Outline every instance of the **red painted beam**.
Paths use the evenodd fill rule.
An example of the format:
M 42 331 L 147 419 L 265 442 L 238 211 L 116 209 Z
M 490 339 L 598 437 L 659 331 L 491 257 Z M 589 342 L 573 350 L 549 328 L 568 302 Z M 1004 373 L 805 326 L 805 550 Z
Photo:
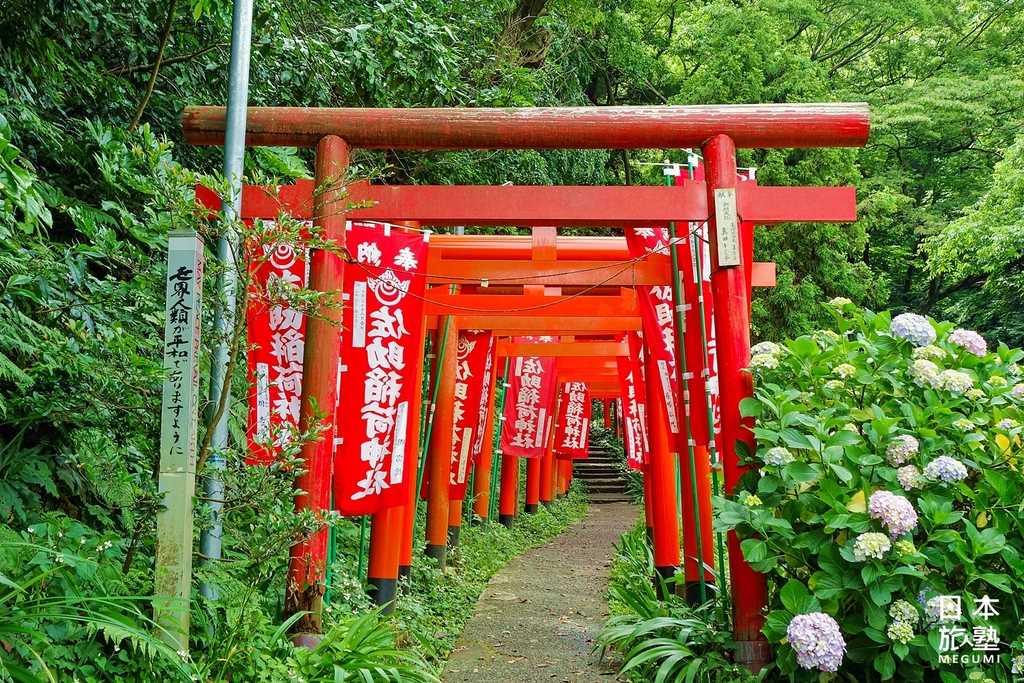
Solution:
M 640 317 L 594 318 L 576 318 L 568 320 L 557 316 L 473 315 L 458 316 L 458 328 L 463 329 L 478 329 L 491 330 L 500 336 L 525 335 L 582 335 L 621 332 L 641 329 Z M 437 316 L 428 316 L 427 321 L 427 329 L 435 329 L 437 325 Z
M 868 105 L 864 103 L 817 103 L 813 104 L 782 104 L 525 108 L 416 108 L 406 109 L 249 107 L 247 115 L 247 145 L 311 146 L 327 134 L 340 135 L 356 147 L 402 149 L 590 148 L 605 149 L 651 149 L 697 147 L 716 134 L 729 135 L 739 147 L 754 148 L 864 146 L 870 130 Z M 199 145 L 222 145 L 226 126 L 225 107 L 188 106 L 182 114 L 182 126 L 187 143 Z
M 498 357 L 513 356 L 527 356 L 573 358 L 605 358 L 628 355 L 629 351 L 628 346 L 625 342 L 591 342 L 515 343 L 508 341 L 499 341 L 496 351 Z
M 619 296 L 590 296 L 584 295 L 573 297 L 535 295 L 531 294 L 508 295 L 468 294 L 441 292 L 436 287 L 427 293 L 426 315 L 505 314 L 586 317 L 597 315 L 608 317 L 636 316 L 640 315 L 635 297 Z
M 760 225 L 768 225 L 790 222 L 826 222 L 839 223 L 854 222 L 857 218 L 855 188 L 851 186 L 835 187 L 787 187 L 755 186 L 751 183 L 739 183 L 737 189 L 737 211 L 741 219 Z

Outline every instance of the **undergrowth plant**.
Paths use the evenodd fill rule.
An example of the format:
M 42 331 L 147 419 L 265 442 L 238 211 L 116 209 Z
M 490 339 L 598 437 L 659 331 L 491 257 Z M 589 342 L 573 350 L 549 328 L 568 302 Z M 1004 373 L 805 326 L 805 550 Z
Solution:
M 667 599 L 658 598 L 652 579 L 655 574 L 653 556 L 647 541 L 645 526 L 639 524 L 620 538 L 613 561 L 609 589 L 609 604 L 613 614 L 603 626 L 596 642 L 603 658 L 613 651 L 623 659 L 619 674 L 631 681 L 663 683 L 669 681 L 715 683 L 740 683 L 759 680 L 731 660 L 732 642 L 728 624 L 722 621 L 721 612 L 713 602 L 697 607 L 689 606 L 669 588 Z
M 718 501 L 717 529 L 738 532 L 746 561 L 768 577 L 771 604 L 764 633 L 775 649 L 778 669 L 793 680 L 817 680 L 820 672 L 837 671 L 843 680 L 1009 681 L 1024 669 L 1021 647 L 1024 619 L 1024 480 L 1020 463 L 1024 403 L 1023 352 L 1002 345 L 992 351 L 978 334 L 911 314 L 872 313 L 838 298 L 829 304 L 836 328 L 786 342 L 758 344 L 751 362 L 757 390 L 740 406 L 744 415 L 756 418 L 757 452 L 743 459 L 754 468 L 743 478 L 734 496 Z

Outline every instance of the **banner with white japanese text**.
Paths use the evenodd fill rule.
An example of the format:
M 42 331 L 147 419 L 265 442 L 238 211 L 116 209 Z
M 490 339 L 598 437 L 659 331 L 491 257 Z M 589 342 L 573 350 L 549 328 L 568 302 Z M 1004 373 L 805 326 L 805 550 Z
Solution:
M 589 433 L 592 408 L 588 384 L 582 382 L 567 382 L 562 385 L 561 397 L 559 404 L 553 451 L 557 457 L 565 459 L 585 459 L 588 454 Z
M 475 432 L 472 450 L 472 457 L 474 464 L 478 464 L 482 453 L 488 417 L 487 411 L 490 397 L 487 392 L 490 390 L 492 378 L 495 371 L 496 355 L 496 336 L 490 334 L 482 385 L 482 390 L 477 420 L 478 427 Z
M 551 357 L 520 356 L 512 359 L 505 404 L 501 438 L 501 451 L 506 455 L 532 458 L 543 457 L 546 451 L 548 431 L 554 406 L 556 391 L 556 359 Z M 551 337 L 514 337 L 516 344 L 543 340 L 550 341 Z
M 416 446 L 417 435 L 409 433 L 413 395 L 419 388 L 420 377 L 414 374 L 417 345 L 423 343 L 425 278 L 420 269 L 427 261 L 428 233 L 380 223 L 352 222 L 346 226 L 346 248 L 351 257 L 345 268 L 343 326 L 338 406 L 336 412 L 336 447 L 334 465 L 335 508 L 342 514 L 354 516 L 368 514 L 404 503 L 415 472 L 406 471 L 407 453 Z
M 476 434 L 483 431 L 480 406 L 487 397 L 482 397 L 488 383 L 487 371 L 489 366 L 492 336 L 491 331 L 471 330 L 460 330 L 457 345 L 457 354 L 453 412 L 453 429 L 449 497 L 453 500 L 461 500 L 465 497 L 468 475 L 473 459 L 472 450 L 476 441 Z
M 308 277 L 308 261 L 299 248 L 284 242 L 253 245 L 247 254 L 249 271 L 248 300 L 246 312 L 247 346 L 247 371 L 250 390 L 248 398 L 247 463 L 264 465 L 272 463 L 296 437 L 300 418 L 305 332 L 305 317 L 303 312 L 289 306 L 288 291 L 305 287 Z M 267 234 L 273 233 L 273 223 L 265 225 Z
M 621 409 L 620 413 L 628 466 L 632 469 L 640 470 L 648 459 L 649 449 L 646 414 L 646 391 L 641 359 L 642 345 L 636 332 L 627 332 L 626 337 L 630 352 L 628 357 L 616 357 L 621 395 L 620 401 Z
M 641 286 L 636 288 L 647 350 L 652 354 L 658 377 L 646 380 L 659 382 L 662 390 L 658 393 L 664 397 L 665 411 L 669 432 L 677 438 L 686 432 L 682 422 L 683 417 L 678 372 L 676 366 L 675 310 L 671 285 L 658 286 Z M 667 228 L 637 228 L 625 230 L 625 234 L 630 255 L 634 257 L 649 253 L 669 254 L 669 234 Z

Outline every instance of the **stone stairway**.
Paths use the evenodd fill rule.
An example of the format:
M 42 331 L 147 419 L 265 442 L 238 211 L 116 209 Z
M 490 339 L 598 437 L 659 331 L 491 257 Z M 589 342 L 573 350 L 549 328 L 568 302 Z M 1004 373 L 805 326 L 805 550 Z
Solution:
M 590 503 L 630 502 L 631 498 L 628 493 L 626 482 L 622 475 L 614 454 L 601 445 L 590 442 L 588 458 L 574 461 L 574 478 L 582 482 L 586 489 Z

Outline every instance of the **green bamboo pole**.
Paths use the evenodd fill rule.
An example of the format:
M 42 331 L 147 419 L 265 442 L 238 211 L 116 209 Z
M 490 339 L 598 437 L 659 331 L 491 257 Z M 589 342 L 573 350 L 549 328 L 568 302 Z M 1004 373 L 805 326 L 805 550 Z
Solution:
M 698 238 L 695 243 L 694 235 L 690 235 L 689 243 L 695 274 L 698 284 L 698 294 L 697 299 L 700 323 L 702 349 L 706 360 L 708 345 L 708 336 L 705 316 L 706 312 L 703 285 L 703 250 Z M 709 433 L 709 453 L 711 464 L 713 493 L 716 497 L 720 495 L 720 483 L 718 473 L 721 466 L 714 436 L 714 420 L 710 386 L 708 382 L 710 368 L 706 368 L 704 387 L 704 401 Z M 725 585 L 725 550 L 722 532 L 716 532 L 717 560 L 720 582 Z M 688 155 L 687 164 L 689 179 L 693 179 L 695 174 L 692 154 Z M 728 592 L 723 590 L 720 594 L 724 609 L 729 597 Z
M 507 393 L 506 388 L 510 366 L 510 358 L 506 356 L 504 371 L 502 377 L 502 389 L 500 401 L 496 399 L 495 413 L 490 419 L 499 421 L 496 427 L 498 434 L 498 440 L 499 448 L 492 450 L 491 475 L 487 522 L 494 518 L 497 506 L 496 498 L 500 471 L 499 464 L 501 455 L 500 450 L 502 427 L 501 418 L 504 412 L 504 404 Z
M 444 316 L 441 336 L 437 348 L 436 368 L 433 380 L 433 385 L 427 410 L 424 420 L 426 424 L 420 443 L 421 457 L 418 464 L 417 481 L 417 498 L 422 487 L 422 483 L 425 471 L 426 457 L 425 449 L 430 440 L 433 424 L 433 405 L 436 400 L 441 376 L 440 370 L 445 360 L 445 350 L 451 324 L 451 316 Z
M 685 299 L 680 276 L 677 248 L 674 243 L 676 235 L 675 222 L 669 222 L 670 250 L 672 270 L 673 299 L 675 311 L 676 331 L 675 337 L 678 358 L 677 369 L 681 394 L 686 393 L 686 356 L 684 336 L 685 326 L 684 309 Z M 689 464 L 691 495 L 691 511 L 695 527 L 695 549 L 698 560 L 699 595 L 702 604 L 707 601 L 707 588 L 704 574 L 701 532 L 701 522 L 699 514 L 698 490 L 690 410 L 685 410 L 685 431 Z M 666 185 L 671 185 L 673 176 L 665 175 Z M 683 549 L 687 552 L 691 549 Z
M 325 583 L 324 606 L 330 605 L 332 594 L 333 570 L 332 568 L 336 554 L 336 542 L 334 525 L 328 527 L 328 540 L 325 579 Z M 331 510 L 334 510 L 334 495 L 332 489 L 331 494 Z
M 365 584 L 366 578 L 366 569 L 364 568 L 367 558 L 367 550 L 366 545 L 369 517 L 369 515 L 362 515 L 360 521 L 359 546 L 357 560 L 357 566 L 358 576 L 361 582 Z

